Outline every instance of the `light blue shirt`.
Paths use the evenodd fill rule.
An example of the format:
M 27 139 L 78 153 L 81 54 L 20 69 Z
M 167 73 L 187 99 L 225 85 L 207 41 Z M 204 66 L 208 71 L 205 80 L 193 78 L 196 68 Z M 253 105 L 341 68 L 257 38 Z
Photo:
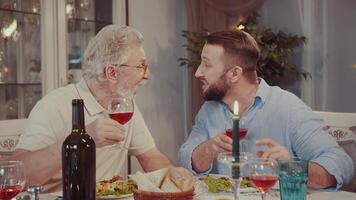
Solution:
M 240 118 L 240 128 L 245 128 L 248 130 L 246 138 L 242 141 L 242 151 L 251 152 L 254 156 L 258 149 L 254 143 L 257 139 L 269 138 L 286 147 L 292 156 L 315 162 L 321 165 L 331 174 L 335 176 L 337 183 L 337 189 L 348 182 L 352 178 L 354 165 L 352 160 L 326 131 L 324 121 L 319 117 L 295 95 L 278 87 L 270 87 L 263 79 L 259 79 L 259 87 L 254 102 Z M 194 170 L 192 166 L 192 152 L 198 145 L 232 127 L 232 113 L 224 103 L 213 101 L 206 101 L 201 108 L 196 117 L 194 125 L 188 139 L 181 147 L 178 154 L 178 161 L 180 165 L 199 175 Z M 226 174 L 227 170 L 223 164 L 215 162 L 209 170 L 201 174 L 209 173 L 215 167 L 218 173 Z

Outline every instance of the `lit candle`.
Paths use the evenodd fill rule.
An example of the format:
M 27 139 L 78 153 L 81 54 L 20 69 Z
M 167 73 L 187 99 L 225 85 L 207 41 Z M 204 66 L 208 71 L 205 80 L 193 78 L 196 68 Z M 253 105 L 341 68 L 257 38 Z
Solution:
M 240 168 L 239 164 L 233 164 L 235 163 L 239 163 L 240 161 L 239 154 L 240 156 L 239 147 L 239 115 L 238 117 L 239 106 L 237 101 L 234 102 L 233 117 L 233 135 L 232 162 L 231 174 L 233 179 L 236 181 L 235 184 L 240 184 L 240 181 L 237 181 L 240 177 Z
M 234 161 L 237 162 L 239 162 L 239 154 L 240 156 L 239 147 L 239 118 L 238 114 L 239 110 L 239 106 L 237 101 L 234 102 L 233 117 L 233 141 L 232 156 L 234 157 Z

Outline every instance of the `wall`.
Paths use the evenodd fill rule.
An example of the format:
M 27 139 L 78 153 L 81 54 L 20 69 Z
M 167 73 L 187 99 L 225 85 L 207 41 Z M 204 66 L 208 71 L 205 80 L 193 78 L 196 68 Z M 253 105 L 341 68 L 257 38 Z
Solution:
M 185 25 L 183 1 L 169 0 L 129 0 L 129 24 L 139 30 L 143 35 L 145 39 L 144 46 L 150 67 L 151 75 L 151 79 L 138 91 L 137 102 L 143 114 L 145 120 L 154 138 L 159 149 L 172 160 L 175 161 L 177 156 L 177 152 L 185 137 L 185 101 L 184 88 L 186 75 L 185 69 L 178 65 L 177 59 L 184 56 L 185 51 L 182 47 L 184 41 L 180 34 Z M 135 172 L 136 168 L 134 166 L 132 172 Z
M 266 0 L 260 11 L 262 22 L 275 30 L 281 30 L 295 34 L 304 34 L 307 38 L 307 42 L 304 47 L 305 51 L 302 56 L 299 48 L 297 54 L 291 59 L 295 64 L 303 66 L 305 70 L 311 73 L 313 78 L 303 82 L 301 86 L 302 99 L 314 110 L 318 110 L 336 112 L 356 112 L 356 92 L 354 92 L 356 84 L 356 55 L 354 49 L 356 45 L 355 35 L 356 33 L 355 23 L 356 19 L 356 1 L 352 0 L 331 0 L 327 1 L 291 0 L 287 1 L 283 0 Z

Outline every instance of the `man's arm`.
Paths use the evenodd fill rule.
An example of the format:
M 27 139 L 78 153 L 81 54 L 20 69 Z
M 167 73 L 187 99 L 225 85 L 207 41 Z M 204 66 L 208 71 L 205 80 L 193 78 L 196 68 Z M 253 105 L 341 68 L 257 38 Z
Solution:
M 336 180 L 334 176 L 330 174 L 320 165 L 314 162 L 310 162 L 308 172 L 309 170 L 308 181 L 308 186 L 314 188 L 319 189 L 331 187 L 335 187 L 336 185 Z
M 45 148 L 39 150 L 33 151 L 29 151 L 21 149 L 16 150 L 13 155 L 8 159 L 13 160 L 19 160 L 23 162 L 25 167 L 24 167 L 26 178 L 26 184 L 29 185 L 39 184 L 39 185 L 43 184 L 48 181 L 52 177 L 61 170 L 61 147 L 64 139 L 63 139 Z
M 163 168 L 169 168 L 169 173 L 172 178 L 176 180 L 185 179 L 190 177 L 193 176 L 188 170 L 182 167 L 177 167 L 164 155 L 155 147 L 146 152 L 137 156 L 136 157 L 144 170 L 145 172 L 157 170 Z
M 222 133 L 211 139 L 206 141 L 207 142 L 202 143 L 195 148 L 192 153 L 192 161 L 193 169 L 197 172 L 199 173 L 207 171 L 211 166 L 214 160 L 218 155 L 219 153 L 224 152 L 231 152 L 232 150 L 232 141 L 229 137 Z
M 321 188 L 332 187 L 337 190 L 348 182 L 352 176 L 353 172 L 353 164 L 352 160 L 342 149 L 337 143 L 328 133 L 325 128 L 326 125 L 321 118 L 314 113 L 300 101 L 294 103 L 293 106 L 289 106 L 290 110 L 290 122 L 289 120 L 291 134 L 292 148 L 296 155 L 302 159 L 311 161 L 309 168 L 309 187 Z
M 175 167 L 169 159 L 164 155 L 155 147 L 146 152 L 136 156 L 141 166 L 146 172 L 151 171 L 157 170 L 161 168 L 170 167 Z

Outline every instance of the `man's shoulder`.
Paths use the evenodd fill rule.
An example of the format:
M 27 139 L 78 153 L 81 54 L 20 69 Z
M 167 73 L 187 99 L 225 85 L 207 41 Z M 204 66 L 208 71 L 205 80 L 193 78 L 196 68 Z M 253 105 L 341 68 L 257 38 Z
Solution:
M 297 96 L 293 93 L 284 89 L 281 88 L 277 86 L 275 86 L 271 87 L 271 89 L 270 98 L 275 102 L 281 102 L 283 106 L 283 104 L 290 104 L 288 105 L 296 104 L 300 104 L 305 105 L 303 101 Z
M 34 109 L 42 109 L 51 110 L 55 109 L 56 110 L 62 110 L 64 105 L 71 105 L 71 99 L 76 98 L 75 92 L 74 88 L 72 84 L 66 86 L 55 89 L 47 94 L 42 99 L 38 101 Z
M 53 90 L 47 94 L 44 98 L 56 99 L 59 98 L 71 97 L 71 98 L 76 96 L 76 91 L 74 86 L 72 85 L 74 84 L 71 84 L 64 86 Z

